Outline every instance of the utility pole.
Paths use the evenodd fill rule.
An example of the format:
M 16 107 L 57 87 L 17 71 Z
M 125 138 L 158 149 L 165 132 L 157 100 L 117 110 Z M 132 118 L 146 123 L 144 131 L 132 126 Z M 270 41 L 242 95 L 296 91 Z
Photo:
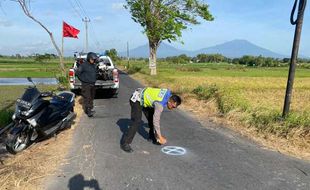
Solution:
M 86 33 L 85 44 L 85 53 L 89 52 L 88 51 L 88 24 L 86 23 L 90 22 L 90 19 L 86 17 L 85 18 L 84 20 L 82 17 L 82 21 L 85 22 L 85 29 Z
M 128 70 L 130 65 L 129 64 L 129 42 L 127 42 L 127 68 Z
M 289 72 L 287 84 L 286 93 L 283 111 L 282 116 L 284 118 L 288 115 L 290 107 L 292 93 L 294 80 L 295 74 L 295 70 L 298 56 L 298 52 L 299 48 L 301 34 L 303 21 L 304 11 L 306 6 L 307 0 L 295 0 L 295 1 L 291 14 L 290 21 L 292 25 L 296 25 L 294 39 L 291 57 L 290 67 Z M 297 3 L 297 1 L 299 1 L 297 17 L 295 21 L 294 20 L 294 14 L 296 9 Z

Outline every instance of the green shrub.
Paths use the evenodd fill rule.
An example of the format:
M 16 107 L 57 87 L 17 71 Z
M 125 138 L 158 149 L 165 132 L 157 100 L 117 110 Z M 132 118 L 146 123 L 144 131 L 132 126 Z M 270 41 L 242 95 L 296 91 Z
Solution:
M 257 129 L 257 131 L 271 133 L 277 135 L 277 136 L 287 138 L 291 133 L 293 129 L 300 129 L 304 132 L 303 133 L 302 135 L 306 135 L 310 133 L 310 114 L 308 113 L 290 113 L 286 118 L 282 118 L 282 114 L 280 111 L 276 110 L 270 110 L 264 109 L 260 108 L 262 109 L 251 110 L 250 113 L 250 117 L 247 119 L 249 124 Z
M 126 72 L 129 74 L 133 74 L 141 71 L 142 67 L 133 65 L 134 66 L 129 67 L 128 71 Z
M 192 92 L 196 95 L 197 95 L 199 99 L 204 100 L 202 99 L 207 100 L 211 98 L 215 98 L 219 95 L 217 95 L 219 90 L 217 86 L 214 84 L 210 84 L 212 85 L 202 86 L 200 85 L 193 90 Z
M 289 114 L 285 120 L 285 123 L 286 127 L 291 128 L 301 128 L 308 131 L 309 133 L 310 129 L 310 114 L 309 112 L 297 113 L 299 114 L 292 112 L 294 113 Z
M 13 110 L 0 110 L 0 128 L 5 126 L 7 125 L 11 122 L 11 118 L 13 114 Z
M 203 70 L 201 68 L 197 67 L 181 67 L 177 68 L 178 71 L 187 72 L 200 72 Z

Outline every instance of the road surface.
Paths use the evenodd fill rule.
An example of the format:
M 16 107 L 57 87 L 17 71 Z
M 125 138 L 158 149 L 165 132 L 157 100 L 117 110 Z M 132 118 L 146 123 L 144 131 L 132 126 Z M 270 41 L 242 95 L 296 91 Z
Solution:
M 139 131 L 135 137 L 132 146 L 134 153 L 123 152 L 119 147 L 121 136 L 127 129 L 130 117 L 129 97 L 135 88 L 143 86 L 125 74 L 120 74 L 121 83 L 120 92 L 118 98 L 99 98 L 95 100 L 95 106 L 96 114 L 94 118 L 87 118 L 84 114 L 75 132 L 73 143 L 65 164 L 55 175 L 46 180 L 46 189 L 53 190 L 72 189 L 70 190 L 94 189 L 119 190 L 123 189 L 146 190 L 175 190 L 185 190 L 189 189 L 202 190 L 224 190 L 228 189 L 245 190 L 310 190 L 310 163 L 283 155 L 277 152 L 270 151 L 262 148 L 232 132 L 225 130 L 213 123 L 208 124 L 204 127 L 187 113 L 181 110 L 164 112 L 161 120 L 162 132 L 168 139 L 168 146 L 182 147 L 186 151 L 184 155 L 172 155 L 182 153 L 183 149 L 172 150 L 168 149 L 169 155 L 162 152 L 163 146 L 154 145 L 146 140 L 148 128 L 146 123 Z

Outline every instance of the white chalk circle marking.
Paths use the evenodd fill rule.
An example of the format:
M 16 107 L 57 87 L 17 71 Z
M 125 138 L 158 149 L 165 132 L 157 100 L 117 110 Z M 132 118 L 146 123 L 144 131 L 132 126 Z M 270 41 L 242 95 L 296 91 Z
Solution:
M 182 148 L 183 147 L 173 146 L 166 146 L 162 148 L 161 151 L 162 152 L 168 155 L 176 156 L 180 156 L 186 154 L 186 149 Z

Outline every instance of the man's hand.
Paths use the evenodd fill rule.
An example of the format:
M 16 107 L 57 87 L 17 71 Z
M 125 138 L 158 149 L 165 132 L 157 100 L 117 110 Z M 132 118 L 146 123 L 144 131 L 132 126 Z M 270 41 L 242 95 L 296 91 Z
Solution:
M 161 144 L 162 145 L 166 144 L 167 141 L 165 137 L 161 136 L 159 136 L 157 140 L 157 142 Z

